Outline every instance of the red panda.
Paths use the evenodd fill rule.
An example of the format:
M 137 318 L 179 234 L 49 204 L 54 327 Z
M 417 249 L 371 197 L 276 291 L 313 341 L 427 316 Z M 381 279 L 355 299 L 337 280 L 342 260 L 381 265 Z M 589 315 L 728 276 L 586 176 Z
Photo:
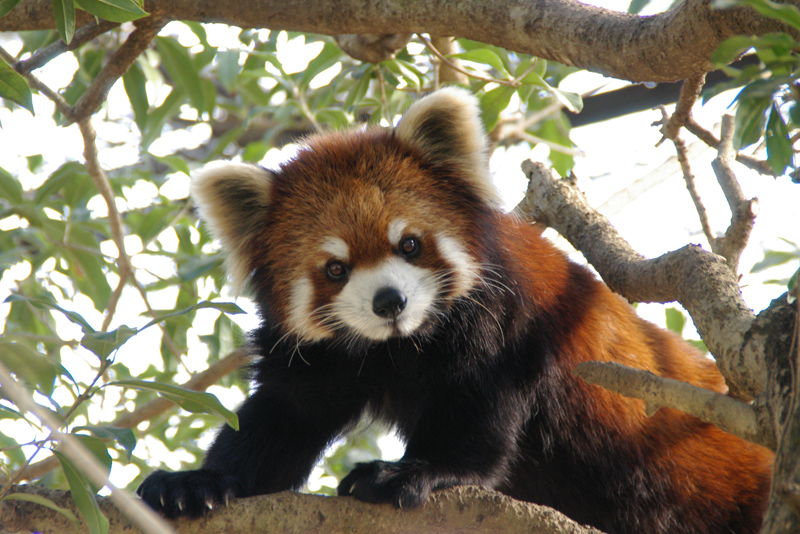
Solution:
M 201 216 L 222 243 L 233 285 L 251 290 L 263 321 L 250 340 L 260 359 L 253 365 L 254 391 L 238 410 L 240 430 L 221 429 L 198 470 L 177 473 L 155 472 L 137 490 L 142 499 L 167 516 L 198 516 L 230 498 L 301 488 L 325 448 L 366 416 L 392 424 L 406 443 L 405 455 L 396 462 L 376 461 L 357 465 L 340 483 L 339 494 L 408 508 L 422 505 L 433 490 L 463 483 L 493 488 L 515 498 L 554 507 L 575 520 L 611 533 L 756 533 L 760 527 L 771 479 L 772 453 L 680 412 L 662 408 L 649 418 L 642 403 L 584 383 L 571 373 L 577 363 L 590 360 L 615 361 L 721 392 L 726 388 L 716 366 L 675 336 L 644 321 L 584 267 L 571 262 L 532 226 L 502 212 L 488 174 L 488 151 L 475 98 L 459 89 L 444 89 L 416 102 L 393 130 L 378 128 L 318 135 L 275 172 L 242 163 L 212 167 L 193 179 L 192 195 Z

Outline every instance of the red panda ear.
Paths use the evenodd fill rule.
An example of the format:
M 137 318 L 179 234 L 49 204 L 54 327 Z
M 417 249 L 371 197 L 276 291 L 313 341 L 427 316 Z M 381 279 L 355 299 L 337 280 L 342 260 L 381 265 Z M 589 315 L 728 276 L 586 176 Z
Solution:
M 249 242 L 254 235 L 263 231 L 262 222 L 271 202 L 271 193 L 274 174 L 258 166 L 238 163 L 208 166 L 192 178 L 191 195 L 201 217 L 208 225 L 213 235 L 221 241 L 223 249 L 227 255 L 226 266 L 235 291 L 241 291 L 244 287 L 250 271 L 248 258 Z
M 425 157 L 436 163 L 457 167 L 462 175 L 477 191 L 484 201 L 494 206 L 501 204 L 499 196 L 489 177 L 488 158 L 488 146 L 480 118 L 480 112 L 477 99 L 468 91 L 453 87 L 442 89 L 423 98 L 412 105 L 404 115 L 394 132 L 398 138 L 421 151 Z

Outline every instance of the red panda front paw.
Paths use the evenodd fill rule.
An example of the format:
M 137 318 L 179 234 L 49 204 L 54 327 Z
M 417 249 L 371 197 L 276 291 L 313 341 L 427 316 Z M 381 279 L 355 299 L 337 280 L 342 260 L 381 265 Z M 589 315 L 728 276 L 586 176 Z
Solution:
M 423 462 L 402 460 L 397 462 L 374 461 L 369 463 L 359 463 L 341 482 L 338 487 L 338 494 L 342 496 L 352 496 L 363 501 L 375 503 L 390 502 L 399 508 L 414 508 L 424 504 L 435 485 L 426 466 Z
M 235 496 L 235 485 L 231 477 L 226 477 L 207 470 L 201 470 L 171 473 L 160 470 L 154 472 L 147 477 L 137 490 L 137 494 L 153 509 L 160 512 L 166 517 L 172 519 L 182 515 L 193 518 L 202 516 L 216 506 L 226 504 Z

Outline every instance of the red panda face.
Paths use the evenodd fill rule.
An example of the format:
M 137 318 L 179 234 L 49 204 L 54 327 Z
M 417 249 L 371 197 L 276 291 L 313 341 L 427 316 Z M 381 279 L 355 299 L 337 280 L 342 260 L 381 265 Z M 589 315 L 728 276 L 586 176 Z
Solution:
M 444 315 L 455 300 L 463 298 L 481 281 L 480 253 L 476 238 L 475 215 L 493 209 L 496 199 L 488 179 L 485 143 L 474 100 L 464 92 L 449 89 L 426 98 L 411 107 L 395 131 L 371 130 L 322 135 L 308 141 L 308 146 L 275 174 L 257 167 L 236 164 L 208 169 L 194 180 L 192 193 L 202 216 L 221 240 L 228 255 L 228 270 L 239 288 L 248 281 L 286 333 L 303 343 L 341 338 L 347 345 L 424 334 Z

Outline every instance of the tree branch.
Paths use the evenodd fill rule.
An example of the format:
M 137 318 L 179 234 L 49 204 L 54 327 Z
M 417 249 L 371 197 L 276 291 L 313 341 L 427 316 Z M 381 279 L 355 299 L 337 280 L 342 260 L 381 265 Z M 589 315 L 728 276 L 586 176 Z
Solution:
M 690 116 L 684 125 L 687 130 L 709 146 L 716 149 L 719 149 L 720 140 L 711 132 L 702 127 L 694 118 Z M 735 155 L 736 161 L 757 172 L 763 175 L 774 176 L 779 176 L 770 166 L 768 162 L 740 152 Z
M 79 121 L 94 114 L 106 99 L 109 91 L 113 85 L 129 68 L 140 54 L 145 50 L 168 20 L 160 17 L 148 17 L 138 24 L 136 29 L 131 33 L 122 45 L 105 64 L 103 68 L 76 103 L 74 107 L 74 120 Z
M 54 58 L 63 53 L 77 48 L 83 44 L 112 29 L 120 25 L 112 22 L 92 20 L 89 24 L 81 27 L 75 31 L 72 41 L 68 44 L 65 43 L 60 39 L 45 47 L 38 50 L 28 59 L 20 62 L 15 66 L 15 70 L 25 76 L 34 70 L 40 68 Z
M 733 148 L 734 118 L 730 115 L 724 115 L 722 119 L 721 140 L 718 151 L 718 155 L 711 164 L 731 211 L 731 222 L 724 237 L 715 239 L 713 251 L 725 257 L 734 274 L 738 274 L 738 266 L 740 257 L 749 240 L 758 212 L 758 202 L 756 198 L 746 199 L 731 166 L 735 153 Z
M 144 6 L 153 16 L 202 22 L 221 22 L 245 28 L 263 28 L 309 32 L 329 35 L 383 33 L 390 27 L 393 33 L 426 33 L 440 35 L 456 35 L 584 68 L 620 79 L 657 82 L 682 80 L 713 69 L 710 56 L 724 39 L 738 34 L 759 35 L 788 29 L 776 21 L 762 17 L 750 8 L 711 10 L 708 0 L 686 0 L 669 11 L 649 17 L 640 17 L 583 4 L 575 0 L 542 1 L 514 0 L 499 2 L 492 0 L 405 0 L 401 10 L 396 2 L 365 2 L 358 0 L 299 0 L 288 4 L 283 0 L 243 0 L 239 2 L 220 2 L 213 0 L 149 0 Z M 0 31 L 12 31 L 54 28 L 51 0 L 28 0 L 20 3 L 0 20 Z M 79 25 L 90 20 L 80 11 Z M 692 47 L 684 45 L 691 38 Z
M 539 505 L 517 501 L 496 492 L 471 486 L 458 486 L 433 493 L 423 507 L 410 510 L 397 509 L 390 505 L 378 505 L 359 501 L 349 497 L 334 498 L 288 492 L 238 499 L 198 520 L 181 519 L 168 522 L 181 534 L 202 534 L 212 532 L 224 532 L 228 534 L 251 534 L 261 532 L 348 534 L 354 532 L 378 532 L 385 534 L 440 533 L 467 532 L 475 534 L 506 534 L 524 532 L 534 534 L 603 534 L 598 530 L 580 525 L 555 510 Z M 0 503 L 0 512 L 4 519 L 4 528 L 14 531 L 39 532 L 43 534 L 60 534 L 74 530 L 70 521 L 62 515 L 29 502 L 8 500 Z M 110 521 L 109 534 L 129 534 L 137 532 L 130 520 L 118 513 L 106 498 L 100 497 L 97 502 Z M 34 486 L 16 486 L 15 491 L 39 495 L 52 500 L 59 506 L 77 512 L 67 492 Z
M 722 430 L 746 440 L 774 450 L 776 446 L 775 428 L 766 417 L 759 417 L 754 407 L 725 395 L 678 380 L 658 376 L 650 372 L 625 366 L 615 362 L 593 362 L 581 362 L 574 371 L 575 375 L 590 383 L 621 394 L 627 397 L 637 398 L 646 401 L 648 413 L 651 414 L 661 407 L 673 408 L 694 416 L 713 424 Z
M 751 330 L 755 317 L 742 298 L 736 279 L 723 258 L 690 245 L 652 260 L 645 259 L 624 240 L 604 216 L 589 206 L 582 194 L 572 186 L 557 179 L 544 165 L 526 161 L 522 166 L 530 181 L 527 195 L 514 211 L 518 215 L 553 227 L 587 258 L 610 288 L 632 302 L 680 302 L 691 315 L 698 330 L 724 375 L 734 397 L 750 399 L 764 390 L 766 385 L 765 352 L 765 337 Z

